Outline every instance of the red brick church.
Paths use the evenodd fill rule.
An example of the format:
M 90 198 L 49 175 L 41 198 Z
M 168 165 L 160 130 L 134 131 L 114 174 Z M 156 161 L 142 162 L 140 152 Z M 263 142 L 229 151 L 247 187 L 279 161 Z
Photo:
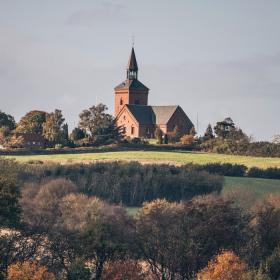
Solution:
M 148 88 L 138 80 L 138 67 L 134 50 L 134 47 L 132 49 L 127 68 L 127 76 L 125 81 L 115 87 L 115 118 L 116 116 L 118 126 L 123 126 L 125 131 L 126 136 L 133 137 L 155 138 L 155 129 L 160 128 L 164 134 L 170 134 L 176 126 L 182 134 L 186 134 L 190 132 L 191 129 L 194 125 L 183 110 L 179 105 L 167 106 L 152 106 L 148 105 L 149 88 Z

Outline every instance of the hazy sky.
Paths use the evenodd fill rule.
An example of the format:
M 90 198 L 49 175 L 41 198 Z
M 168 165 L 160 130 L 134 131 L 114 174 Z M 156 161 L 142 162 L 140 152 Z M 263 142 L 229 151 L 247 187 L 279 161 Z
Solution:
M 214 123 L 229 116 L 246 132 L 258 139 L 270 139 L 276 134 L 280 134 L 280 0 L 157 0 L 126 1 L 70 0 L 0 0 L 0 109 L 15 116 L 17 120 L 28 111 L 35 109 L 50 111 L 61 108 L 71 128 L 77 123 L 79 113 L 97 102 L 102 102 L 108 105 L 110 112 L 113 112 L 113 88 L 125 78 L 125 69 L 131 47 L 131 35 L 135 36 L 135 49 L 139 68 L 139 80 L 150 88 L 149 103 L 156 105 L 167 105 L 180 104 L 195 124 L 198 113 L 200 132 L 205 130 L 208 123 Z

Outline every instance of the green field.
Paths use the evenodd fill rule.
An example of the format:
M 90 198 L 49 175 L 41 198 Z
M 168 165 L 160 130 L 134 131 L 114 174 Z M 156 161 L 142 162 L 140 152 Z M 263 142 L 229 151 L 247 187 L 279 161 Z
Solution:
M 261 168 L 276 167 L 280 168 L 280 158 L 269 158 L 257 157 L 241 156 L 217 154 L 180 151 L 118 151 L 116 152 L 107 152 L 85 153 L 80 154 L 76 153 L 70 154 L 40 155 L 16 156 L 10 156 L 7 158 L 14 158 L 21 162 L 26 162 L 32 160 L 36 160 L 65 163 L 84 162 L 86 163 L 94 161 L 112 161 L 121 160 L 138 161 L 144 163 L 159 163 L 180 164 L 193 163 L 197 164 L 216 163 L 216 162 L 223 163 L 228 163 L 243 164 L 249 167 L 255 166 Z
M 229 192 L 235 189 L 240 189 L 255 193 L 256 195 L 261 196 L 268 194 L 266 193 L 271 193 L 280 192 L 280 180 L 266 179 L 257 178 L 231 177 L 225 177 L 225 182 L 223 192 Z

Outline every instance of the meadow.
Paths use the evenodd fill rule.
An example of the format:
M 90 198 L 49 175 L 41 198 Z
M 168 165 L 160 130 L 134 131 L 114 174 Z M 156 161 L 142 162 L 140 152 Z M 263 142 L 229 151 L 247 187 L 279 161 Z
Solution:
M 142 163 L 166 163 L 180 165 L 190 163 L 198 164 L 217 163 L 222 163 L 243 164 L 249 168 L 254 166 L 265 169 L 269 167 L 276 167 L 280 168 L 280 158 L 269 158 L 261 157 L 243 156 L 196 152 L 180 151 L 146 151 L 125 151 L 107 152 L 85 153 L 62 154 L 44 155 L 34 155 L 12 156 L 7 156 L 7 158 L 13 158 L 20 162 L 36 161 L 53 162 L 58 162 L 63 164 L 79 162 L 110 161 L 138 161 Z

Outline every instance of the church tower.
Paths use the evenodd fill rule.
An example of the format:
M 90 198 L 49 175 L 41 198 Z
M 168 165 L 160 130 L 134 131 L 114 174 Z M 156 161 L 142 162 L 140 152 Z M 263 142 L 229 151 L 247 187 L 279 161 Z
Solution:
M 126 80 L 120 84 L 115 88 L 115 116 L 117 116 L 123 107 L 128 104 L 148 105 L 148 97 L 149 89 L 143 84 L 138 80 L 138 67 L 134 49 L 133 46 L 131 52 L 129 59 L 128 65 L 126 71 L 127 71 Z

